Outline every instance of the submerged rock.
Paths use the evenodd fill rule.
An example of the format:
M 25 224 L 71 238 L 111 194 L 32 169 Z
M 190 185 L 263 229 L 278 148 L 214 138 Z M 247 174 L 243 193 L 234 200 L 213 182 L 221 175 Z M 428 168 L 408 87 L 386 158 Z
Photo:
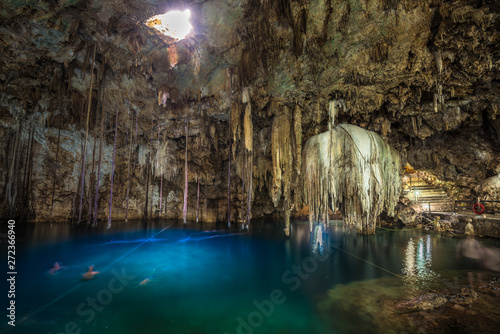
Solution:
M 346 285 L 340 284 L 329 290 L 327 294 L 318 304 L 319 311 L 331 322 L 333 328 L 343 333 L 471 333 L 481 332 L 492 333 L 500 327 L 500 283 L 498 275 L 491 273 L 482 273 L 485 284 L 475 289 L 468 286 L 468 274 L 464 271 L 452 271 L 441 274 L 441 279 L 427 288 L 416 291 L 405 286 L 400 278 L 394 277 L 383 277 L 375 280 L 353 282 Z

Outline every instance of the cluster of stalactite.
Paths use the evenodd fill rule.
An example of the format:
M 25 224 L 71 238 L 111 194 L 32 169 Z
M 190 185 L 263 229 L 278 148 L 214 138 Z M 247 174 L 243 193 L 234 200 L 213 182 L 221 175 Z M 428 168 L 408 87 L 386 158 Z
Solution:
M 289 236 L 290 230 L 290 218 L 292 206 L 292 192 L 298 185 L 297 181 L 300 174 L 301 166 L 302 135 L 301 122 L 301 108 L 297 104 L 292 114 L 287 106 L 279 106 L 278 102 L 272 101 L 269 106 L 270 112 L 274 114 L 271 130 L 272 179 L 268 187 L 269 193 L 275 207 L 279 205 L 281 198 L 283 199 L 282 206 L 285 222 L 285 234 Z
M 254 176 L 254 137 L 252 114 L 251 93 L 247 87 L 242 90 L 241 104 L 239 101 L 233 102 L 230 112 L 229 122 L 230 132 L 230 155 L 228 181 L 228 221 L 230 221 L 231 200 L 230 183 L 231 160 L 235 163 L 236 175 L 241 179 L 241 188 L 241 193 L 236 194 L 236 198 L 240 200 L 240 207 L 237 218 L 233 219 L 235 221 L 239 220 L 245 228 L 248 228 L 251 218 L 251 212 L 254 193 L 253 188 L 254 184 L 253 180 Z
M 81 138 L 81 163 L 79 179 L 76 183 L 78 185 L 74 193 L 72 213 L 72 221 L 76 222 L 87 221 L 88 224 L 96 224 L 98 217 L 100 191 L 103 181 L 101 178 L 104 132 L 106 116 L 103 105 L 105 95 L 106 61 L 104 56 L 100 67 L 95 72 L 96 56 L 99 51 L 96 44 L 94 45 L 92 58 L 90 56 L 90 48 L 88 48 L 84 59 L 82 71 L 84 81 L 86 74 L 89 60 L 92 59 L 88 94 L 86 99 L 75 93 L 72 94 L 72 98 L 73 110 L 82 115 L 86 115 L 85 124 L 85 133 Z M 114 159 L 116 147 L 119 107 L 120 106 L 116 105 L 116 115 L 114 129 L 113 171 L 111 177 L 111 184 L 109 198 L 110 208 L 108 214 L 108 227 L 110 226 L 111 208 L 113 195 L 112 188 L 114 172 Z M 93 136 L 92 160 L 87 159 L 88 152 L 87 147 L 89 143 L 89 135 L 92 110 L 95 116 L 94 124 L 98 125 L 98 115 L 100 118 L 100 127 L 94 126 Z M 98 157 L 96 157 L 96 146 L 98 136 L 99 140 Z M 94 103 L 94 87 L 97 86 L 97 95 Z M 59 138 L 56 153 L 56 161 L 59 150 Z M 54 181 L 54 195 L 55 193 L 55 183 Z M 51 212 L 53 208 L 53 201 L 52 204 Z
M 312 137 L 306 142 L 303 152 L 303 165 L 304 199 L 309 206 L 309 214 L 310 220 L 317 219 L 330 209 L 334 211 L 338 208 L 342 212 L 345 223 L 354 225 L 358 233 L 371 234 L 375 232 L 376 220 L 381 212 L 385 211 L 392 216 L 401 191 L 400 160 L 398 152 L 391 147 L 377 134 L 353 125 L 341 124 L 334 127 L 329 131 Z
M 12 217 L 17 216 L 24 218 L 30 215 L 30 207 L 32 188 L 33 164 L 34 142 L 35 130 L 38 125 L 38 120 L 33 117 L 27 116 L 22 113 L 15 115 L 19 121 L 11 131 L 8 149 L 8 154 L 6 158 L 7 168 L 7 182 L 5 192 L 5 202 L 1 204 L 5 206 L 6 210 Z

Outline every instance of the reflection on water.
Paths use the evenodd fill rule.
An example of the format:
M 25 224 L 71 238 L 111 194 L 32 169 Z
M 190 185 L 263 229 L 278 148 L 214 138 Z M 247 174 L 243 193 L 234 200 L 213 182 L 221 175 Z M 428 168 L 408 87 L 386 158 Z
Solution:
M 417 230 L 379 230 L 376 235 L 360 235 L 339 221 L 330 221 L 330 224 L 293 222 L 290 238 L 284 238 L 280 222 L 252 224 L 249 230 L 243 232 L 237 227 L 228 229 L 226 224 L 187 224 L 162 221 L 145 223 L 114 223 L 110 230 L 103 225 L 93 229 L 67 225 L 46 224 L 19 226 L 20 239 L 16 241 L 19 272 L 16 295 L 16 315 L 27 320 L 16 324 L 15 334 L 62 333 L 67 322 L 76 322 L 84 334 L 132 334 L 144 332 L 146 323 L 148 333 L 237 333 L 241 325 L 238 318 L 253 321 L 261 305 L 267 305 L 273 291 L 281 290 L 286 298 L 286 303 L 274 305 L 273 314 L 265 318 L 261 327 L 255 329 L 254 333 L 320 334 L 345 333 L 342 329 L 346 324 L 354 326 L 352 332 L 363 333 L 362 326 L 346 317 L 353 311 L 348 304 L 353 301 L 364 305 L 376 295 L 356 287 L 352 292 L 336 295 L 334 303 L 345 310 L 335 311 L 338 322 L 323 319 L 315 306 L 318 296 L 327 296 L 330 289 L 355 282 L 373 282 L 373 291 L 391 291 L 395 287 L 378 279 L 400 274 L 402 262 L 405 283 L 413 287 L 424 286 L 444 270 L 468 268 L 456 255 L 457 245 L 460 239 L 425 233 Z M 96 322 L 89 323 L 77 313 L 76 306 L 106 289 L 113 276 L 114 270 L 134 277 L 124 289 L 96 315 Z M 101 273 L 92 280 L 81 282 L 82 274 L 92 265 Z M 243 328 L 240 332 L 251 333 Z
M 405 251 L 405 255 L 403 261 L 403 267 L 402 272 L 404 275 L 404 284 L 414 290 L 428 287 L 430 283 L 435 281 L 438 276 L 432 269 L 432 242 L 431 235 L 427 235 L 426 237 L 420 237 L 416 245 L 411 236 L 409 239 Z
M 327 242 L 328 238 L 328 229 L 325 225 L 321 224 L 317 224 L 312 230 L 311 234 L 310 239 L 311 240 L 312 252 L 321 256 L 323 256 L 325 251 L 325 242 Z

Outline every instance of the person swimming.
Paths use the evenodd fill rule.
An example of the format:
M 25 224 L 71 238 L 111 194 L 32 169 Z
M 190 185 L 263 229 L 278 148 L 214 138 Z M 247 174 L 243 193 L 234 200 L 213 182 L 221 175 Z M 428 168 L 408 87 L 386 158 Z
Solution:
M 100 274 L 99 273 L 98 271 L 93 271 L 94 267 L 93 265 L 89 267 L 87 272 L 82 275 L 82 279 L 85 280 L 90 280 L 94 278 L 96 274 Z
M 59 262 L 55 262 L 53 268 L 52 267 L 49 271 L 50 274 L 54 274 L 55 273 L 59 270 L 63 268 L 65 268 L 61 266 Z
M 153 280 L 153 279 L 157 272 L 157 268 L 155 268 L 150 276 L 141 281 L 137 286 L 145 286 L 150 284 Z

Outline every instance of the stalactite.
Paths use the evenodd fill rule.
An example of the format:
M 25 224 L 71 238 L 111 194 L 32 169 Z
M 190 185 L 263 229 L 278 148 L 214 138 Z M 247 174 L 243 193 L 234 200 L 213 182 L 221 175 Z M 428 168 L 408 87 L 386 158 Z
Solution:
M 218 148 L 218 135 L 216 127 L 214 124 L 210 124 L 209 130 L 210 136 L 212 139 L 212 144 L 217 152 Z
M 285 234 L 287 237 L 290 236 L 291 230 L 290 220 L 291 212 L 289 209 L 285 209 L 284 212 L 285 227 L 284 230 Z M 289 208 L 289 203 L 285 203 L 284 207 Z
M 247 226 L 250 224 L 251 214 L 252 193 L 253 165 L 253 125 L 252 120 L 251 105 L 249 97 L 245 100 L 248 102 L 245 108 L 244 121 L 243 123 L 244 127 L 245 158 L 244 167 L 244 174 L 243 178 L 247 186 L 247 190 L 246 194 L 247 198 L 246 202 L 246 216 L 244 219 Z
M 185 129 L 186 142 L 185 145 L 185 168 L 184 166 L 185 173 L 184 192 L 183 217 L 183 221 L 185 225 L 187 222 L 187 204 L 188 184 L 188 116 L 186 112 Z
M 389 120 L 385 118 L 384 118 L 382 122 L 382 127 L 381 131 L 383 136 L 385 137 L 387 136 L 389 131 L 390 131 L 391 124 Z
M 147 220 L 148 218 L 148 210 L 149 192 L 149 182 L 150 174 L 149 170 L 150 164 L 147 162 L 149 162 L 149 158 L 146 162 L 146 197 L 143 215 L 143 220 Z M 149 152 L 148 155 L 150 154 Z
M 411 119 L 413 132 L 414 136 L 417 136 L 418 132 L 417 123 L 415 116 L 412 116 Z
M 128 220 L 129 199 L 130 187 L 131 180 L 130 176 L 131 172 L 131 165 L 132 145 L 132 138 L 133 132 L 131 128 L 130 131 L 130 139 L 128 136 L 129 126 L 127 126 L 127 134 L 126 145 L 129 151 L 127 175 L 127 180 L 126 201 L 126 211 L 125 222 L 129 221 Z M 132 118 L 132 122 L 131 126 L 133 127 L 134 123 L 134 121 Z
M 301 166 L 302 144 L 302 113 L 300 107 L 296 104 L 295 106 L 293 118 L 294 123 L 295 145 L 296 150 L 295 153 L 295 168 L 298 175 L 300 175 L 301 171 Z
M 163 162 L 161 163 L 160 178 L 160 191 L 159 204 L 159 208 L 160 216 L 162 213 L 162 198 L 163 180 Z
M 154 120 L 152 120 L 151 123 L 150 143 L 149 148 L 150 146 L 149 153 L 149 162 L 151 169 L 150 173 L 151 175 L 151 190 L 150 190 L 152 194 L 147 193 L 149 194 L 147 195 L 151 197 L 151 204 L 149 209 L 150 211 L 149 216 L 152 220 L 153 216 L 153 200 L 154 188 L 153 186 L 155 174 L 156 171 L 154 167 L 156 165 L 152 162 L 154 158 L 152 152 L 154 145 L 154 135 L 153 137 L 154 131 Z
M 33 124 L 31 124 L 29 134 L 28 144 L 26 152 L 26 156 L 24 160 L 25 161 L 24 166 L 24 174 L 22 188 L 21 200 L 23 204 L 23 208 L 20 213 L 21 220 L 28 214 L 30 210 L 30 197 L 31 179 L 33 160 L 34 131 L 35 131 Z
M 232 147 L 231 146 L 233 159 L 236 159 L 236 150 L 238 141 L 240 138 L 240 121 L 241 113 L 240 106 L 238 102 L 234 102 L 232 105 L 230 116 L 230 133 L 231 131 L 233 137 L 232 142 L 233 142 Z
M 94 72 L 95 60 L 97 44 L 94 45 L 94 50 L 92 66 L 90 84 L 88 98 L 88 106 L 86 124 L 86 131 L 83 149 L 82 154 L 82 164 L 80 192 L 80 199 L 79 210 L 78 223 L 80 223 L 81 219 L 83 199 L 85 176 L 85 171 L 86 167 L 85 165 L 86 155 L 86 151 L 88 136 L 89 126 L 89 122 L 92 98 L 92 92 Z M 85 73 L 85 69 L 83 72 Z M 87 56 L 86 59 L 87 62 Z
M 96 144 L 98 136 L 97 134 L 98 130 L 97 126 L 99 118 L 99 105 L 101 90 L 100 81 L 102 73 L 97 68 L 96 80 L 99 84 L 97 91 L 97 97 L 95 114 L 94 129 L 94 135 L 93 133 L 94 140 L 92 158 L 92 168 L 90 176 L 88 188 L 89 197 L 88 208 L 89 206 L 88 215 L 88 224 L 91 224 L 93 221 L 94 211 L 93 213 L 94 208 L 93 201 L 91 193 L 92 193 L 92 185 L 96 186 L 95 185 L 97 177 L 95 173 L 95 158 Z
M 286 200 L 287 193 L 289 196 L 291 173 L 291 169 L 293 158 L 291 148 L 291 143 L 290 122 L 287 113 L 282 113 L 275 116 L 272 124 L 271 141 L 272 163 L 272 184 L 270 188 L 270 195 L 276 208 L 282 195 L 284 195 Z
M 241 209 L 239 215 L 242 221 L 242 228 L 244 228 L 245 218 L 246 218 L 245 209 L 246 202 L 245 201 L 245 197 L 246 167 L 246 159 L 247 154 L 246 149 L 243 154 L 243 162 L 237 161 L 236 162 L 237 172 L 238 170 L 238 166 L 242 166 L 241 175 L 242 188 L 241 189 L 242 193 L 241 194 L 242 198 L 241 203 Z
M 101 172 L 102 152 L 103 136 L 104 120 L 104 113 L 103 104 L 105 89 L 105 59 L 103 55 L 102 68 L 100 72 L 102 76 L 102 82 L 100 82 L 100 89 L 102 86 L 102 94 L 103 95 L 99 94 L 98 109 L 100 109 L 100 114 L 101 122 L 100 126 L 99 145 L 99 149 L 98 170 L 96 179 L 95 194 L 94 209 L 92 223 L 94 225 L 96 224 L 98 216 L 98 206 L 99 198 L 100 178 Z
M 442 55 L 440 51 L 438 51 L 434 53 L 436 65 L 438 70 L 438 74 L 441 75 L 443 67 L 442 56 Z
M 6 188 L 6 196 L 10 211 L 11 211 L 11 216 L 14 216 L 15 206 L 17 194 L 17 173 L 18 171 L 16 167 L 17 166 L 19 146 L 20 146 L 20 137 L 22 129 L 22 124 L 19 124 L 16 130 L 14 138 L 14 143 L 9 160 L 10 163 L 8 175 L 8 180 Z
M 159 198 L 159 203 L 158 203 L 159 211 L 161 213 L 161 184 L 162 184 L 162 179 L 163 179 L 163 171 L 162 168 L 160 169 L 160 125 L 159 125 L 159 120 L 157 125 L 157 154 L 156 154 L 157 162 L 156 162 L 156 168 L 158 170 L 160 169 L 160 198 Z
M 138 123 L 138 119 L 139 121 L 138 115 L 139 115 L 138 111 L 136 111 L 135 124 L 134 147 L 133 152 L 133 158 L 132 175 L 135 175 L 136 161 L 136 154 L 135 152 L 137 148 L 137 143 Z M 129 190 L 127 190 L 127 205 L 126 212 L 125 221 L 128 221 L 128 211 L 129 205 L 128 207 L 129 201 L 128 203 L 129 197 Z M 130 182 L 132 181 L 129 181 L 129 188 L 130 186 Z M 132 145 L 131 147 L 131 153 L 132 151 Z
M 102 152 L 103 138 L 104 118 L 103 111 L 101 105 L 101 122 L 100 126 L 99 145 L 99 151 L 98 168 L 96 181 L 95 192 L 94 208 L 92 224 L 95 225 L 97 221 L 98 213 L 99 189 L 100 187 L 101 163 L 102 161 Z
M 232 124 L 231 120 L 232 116 L 232 109 L 228 118 L 228 194 L 227 198 L 228 200 L 227 207 L 228 213 L 227 211 L 228 226 L 229 228 L 231 221 L 231 205 L 230 198 L 231 190 L 230 192 L 231 168 L 231 144 Z
M 246 152 L 247 166 L 246 165 L 247 171 L 248 184 L 247 189 L 247 209 L 246 220 L 247 228 L 250 223 L 251 217 L 251 212 L 253 193 L 253 175 L 252 171 L 253 167 L 253 151 L 248 151 L 250 152 Z
M 113 148 L 112 169 L 111 173 L 110 190 L 109 211 L 107 228 L 109 229 L 111 227 L 112 211 L 113 186 L 114 177 L 115 165 L 116 147 L 117 135 L 118 121 L 119 113 L 119 109 L 118 104 L 116 110 L 115 125 L 114 144 Z
M 159 168 L 160 152 L 160 127 L 158 122 L 157 129 L 158 127 L 157 140 L 157 157 L 156 166 L 157 170 Z
M 330 101 L 329 102 L 329 119 L 330 119 L 328 127 L 330 132 L 332 126 L 336 125 L 335 124 L 335 120 L 337 116 L 337 102 L 336 100 L 332 100 Z
M 25 156 L 23 159 L 24 163 L 24 170 L 22 182 L 21 193 L 21 200 L 26 206 L 26 197 L 25 199 L 26 194 L 27 182 L 29 166 L 29 159 L 31 151 L 32 138 L 33 132 L 33 126 L 31 123 L 30 127 L 26 149 Z
M 26 190 L 26 196 L 24 200 L 24 203 L 29 210 L 24 212 L 26 213 L 30 212 L 32 208 L 31 207 L 30 203 L 31 199 L 30 195 L 32 192 L 33 185 L 32 181 L 34 154 L 34 137 L 35 128 L 33 127 L 31 135 L 30 151 L 28 163 L 28 172 Z
M 288 108 L 284 107 L 274 116 L 271 133 L 272 175 L 272 183 L 269 187 L 272 200 L 275 207 L 278 206 L 280 198 L 283 197 L 283 209 L 285 213 L 285 234 L 288 236 L 290 232 L 290 222 L 289 224 L 291 206 L 290 201 L 291 188 L 292 168 L 293 157 L 292 152 L 292 142 L 291 129 Z
M 318 99 L 316 106 L 316 121 L 315 134 L 318 134 L 319 132 L 319 125 L 321 122 L 321 114 L 320 103 Z
M 77 222 L 78 199 L 79 191 L 81 183 L 80 184 L 81 176 L 81 171 L 80 174 L 77 178 L 76 182 L 77 186 L 76 190 L 75 190 L 72 202 L 72 222 Z M 83 168 L 83 156 L 84 150 L 83 152 L 84 146 L 83 148 L 84 144 L 83 132 L 81 135 L 81 147 L 80 149 L 82 157 L 81 155 L 80 172 Z M 80 124 L 78 125 L 81 125 L 81 121 Z
M 23 161 L 22 168 L 23 172 L 22 176 L 21 193 L 21 202 L 24 202 L 25 190 L 27 173 L 28 169 L 28 168 L 29 146 L 31 142 L 31 131 L 29 131 L 28 134 L 28 139 L 27 143 L 25 143 L 23 148 L 20 153 L 20 155 L 22 158 L 21 160 Z
M 197 204 L 196 219 L 197 224 L 199 220 L 199 204 L 200 186 L 200 176 L 199 167 L 198 165 L 197 176 Z
M 306 203 L 309 207 L 310 213 L 316 219 L 330 207 L 334 212 L 337 207 L 341 209 L 345 222 L 354 225 L 359 233 L 369 234 L 374 233 L 376 220 L 379 214 L 384 210 L 390 215 L 394 215 L 394 209 L 401 191 L 400 167 L 400 158 L 398 152 L 385 143 L 379 135 L 353 125 L 341 124 L 329 131 L 310 138 L 304 147 L 303 155 L 304 195 Z
M 54 167 L 54 172 L 53 185 L 51 201 L 51 219 L 53 216 L 53 211 L 55 192 L 56 182 L 57 170 L 58 162 L 58 158 L 60 143 L 60 138 L 61 130 L 59 127 L 58 133 L 57 144 L 55 160 Z
M 87 223 L 90 224 L 92 219 L 92 195 L 91 186 L 92 182 L 95 177 L 94 173 L 95 157 L 96 140 L 97 140 L 96 136 L 94 134 L 93 142 L 92 163 L 91 165 L 92 167 L 89 180 L 88 183 L 88 192 L 87 190 L 88 196 L 88 210 Z M 96 114 L 97 116 L 97 111 Z

